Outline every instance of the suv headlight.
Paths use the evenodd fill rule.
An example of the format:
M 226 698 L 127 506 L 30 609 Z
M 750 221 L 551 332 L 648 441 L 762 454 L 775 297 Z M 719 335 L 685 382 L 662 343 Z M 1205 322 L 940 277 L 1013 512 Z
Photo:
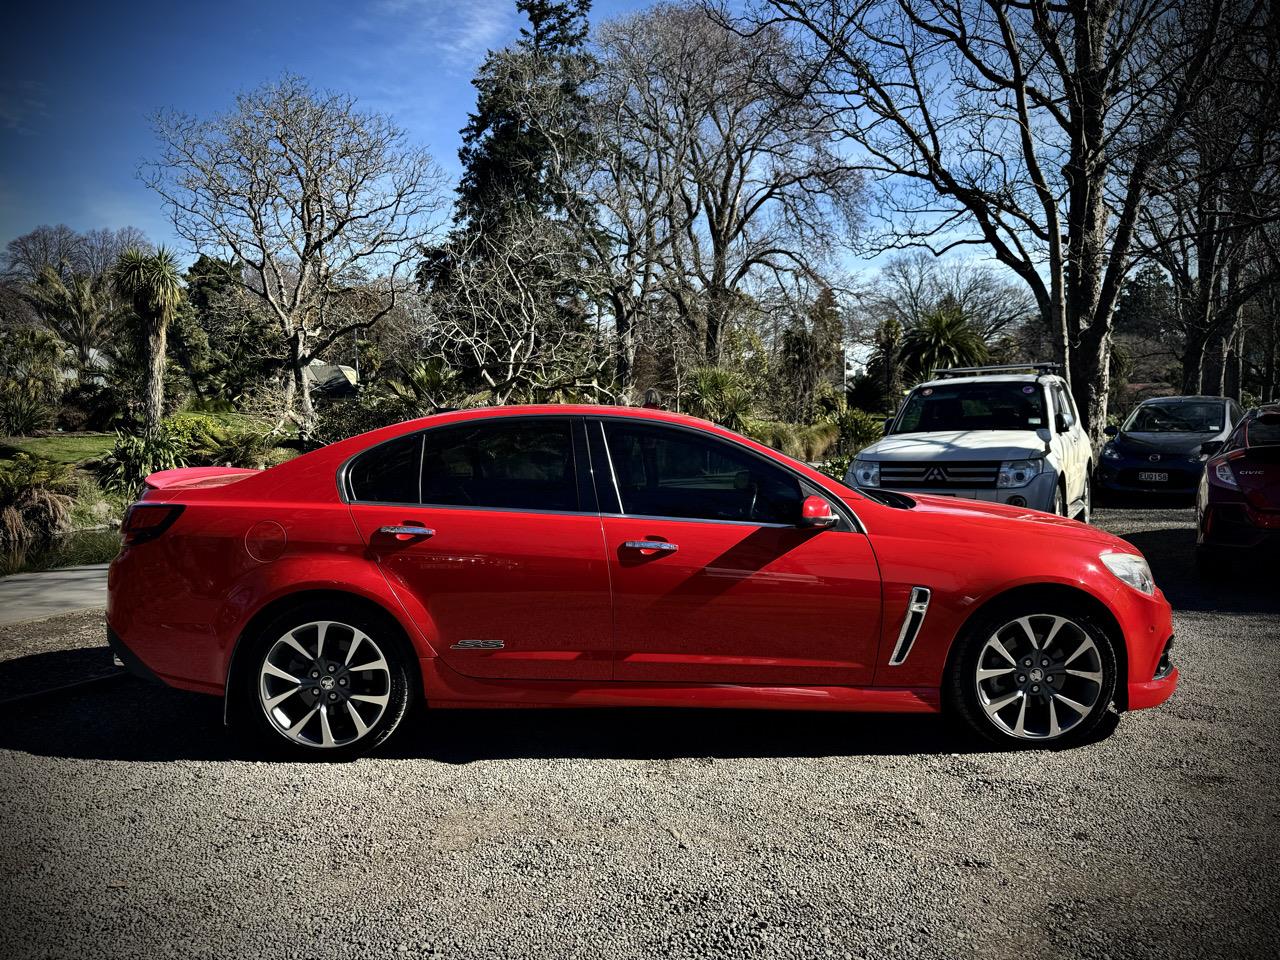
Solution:
M 873 461 L 855 459 L 850 472 L 855 486 L 878 487 L 880 483 L 880 463 Z
M 1149 595 L 1154 594 L 1155 584 L 1147 561 L 1142 557 L 1134 554 L 1106 553 L 1100 556 L 1101 560 L 1114 576 L 1140 592 Z
M 1122 455 L 1116 448 L 1114 444 L 1109 442 L 1103 446 L 1101 454 L 1104 459 L 1121 459 Z
M 997 487 L 1003 489 L 1024 487 L 1041 473 L 1043 461 L 1039 459 L 1023 460 L 1006 461 L 1001 463 L 997 480 Z

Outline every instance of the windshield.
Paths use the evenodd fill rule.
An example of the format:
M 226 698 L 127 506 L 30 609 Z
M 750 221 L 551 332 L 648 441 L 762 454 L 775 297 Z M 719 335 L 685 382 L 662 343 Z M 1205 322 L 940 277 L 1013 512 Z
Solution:
M 1224 429 L 1225 403 L 1213 401 L 1193 402 L 1145 403 L 1135 409 L 1123 427 L 1123 432 L 1157 433 L 1170 432 L 1216 433 Z
M 892 432 L 898 433 L 993 430 L 1035 430 L 1047 426 L 1044 390 L 1036 383 L 1006 382 L 948 384 L 917 388 L 908 398 Z

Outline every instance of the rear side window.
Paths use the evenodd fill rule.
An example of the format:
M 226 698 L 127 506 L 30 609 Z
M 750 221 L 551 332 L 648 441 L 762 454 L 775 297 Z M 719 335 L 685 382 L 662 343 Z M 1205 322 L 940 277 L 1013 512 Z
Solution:
M 802 496 L 800 481 L 792 475 L 722 441 L 667 428 L 606 422 L 606 437 L 624 513 L 633 515 L 762 523 L 793 524 L 799 521 Z
M 415 433 L 380 444 L 361 455 L 352 463 L 348 471 L 348 481 L 351 498 L 358 501 L 394 503 L 419 503 L 422 434 Z
M 1247 443 L 1249 447 L 1280 445 L 1280 414 L 1261 415 L 1247 425 Z
M 570 420 L 563 418 L 547 419 L 517 419 L 479 422 L 435 429 L 423 433 L 421 501 L 426 504 L 526 510 L 576 511 L 580 509 Z

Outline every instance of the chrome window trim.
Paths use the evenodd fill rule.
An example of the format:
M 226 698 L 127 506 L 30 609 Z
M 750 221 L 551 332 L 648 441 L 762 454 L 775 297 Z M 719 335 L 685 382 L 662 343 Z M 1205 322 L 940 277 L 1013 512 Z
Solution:
M 889 660 L 889 666 L 900 666 L 905 662 L 925 621 L 931 599 L 931 589 L 921 586 L 912 587 L 897 641 Z
M 415 432 L 422 436 L 431 431 L 471 422 L 477 423 L 490 420 L 551 419 L 579 420 L 589 430 L 591 421 L 599 425 L 601 442 L 610 461 L 607 465 L 619 507 L 621 498 L 603 425 L 605 420 L 655 425 L 726 443 L 754 458 L 789 473 L 805 486 L 815 488 L 833 501 L 832 506 L 849 522 L 850 530 L 828 529 L 824 533 L 854 533 L 866 536 L 868 532 L 857 513 L 844 502 L 843 498 L 787 464 L 763 454 L 733 439 L 694 426 L 650 418 L 601 414 L 563 413 L 541 413 L 495 414 L 425 427 Z M 401 507 L 410 509 L 460 510 L 558 516 L 586 516 L 658 521 L 721 524 L 786 529 L 798 529 L 795 525 L 669 516 L 638 515 L 600 510 L 561 511 L 446 504 L 393 502 L 361 500 L 351 497 L 348 476 L 350 466 L 356 459 L 385 444 L 400 440 L 411 433 L 391 437 L 353 453 L 339 466 L 335 477 L 341 502 L 350 506 Z M 588 472 L 593 484 L 598 475 L 589 460 Z M 580 469 L 577 459 L 575 450 L 575 468 Z M 586 453 L 590 456 L 589 440 Z

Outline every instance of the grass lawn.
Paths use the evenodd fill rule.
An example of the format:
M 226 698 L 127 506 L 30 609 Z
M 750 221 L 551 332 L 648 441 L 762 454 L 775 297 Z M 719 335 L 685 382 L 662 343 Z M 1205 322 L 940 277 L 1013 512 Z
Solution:
M 0 438 L 0 459 L 7 459 L 21 452 L 66 464 L 79 464 L 85 461 L 102 457 L 112 449 L 115 441 L 115 433 L 66 433 L 40 437 L 10 437 Z

